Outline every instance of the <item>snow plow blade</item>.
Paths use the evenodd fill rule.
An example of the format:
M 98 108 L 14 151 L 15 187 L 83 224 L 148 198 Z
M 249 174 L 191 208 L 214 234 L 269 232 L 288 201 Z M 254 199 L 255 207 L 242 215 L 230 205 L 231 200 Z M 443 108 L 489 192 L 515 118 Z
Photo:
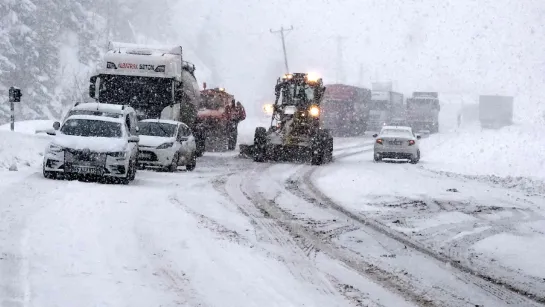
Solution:
M 253 158 L 254 154 L 254 145 L 241 144 L 240 146 L 239 144 L 239 156 L 243 158 Z

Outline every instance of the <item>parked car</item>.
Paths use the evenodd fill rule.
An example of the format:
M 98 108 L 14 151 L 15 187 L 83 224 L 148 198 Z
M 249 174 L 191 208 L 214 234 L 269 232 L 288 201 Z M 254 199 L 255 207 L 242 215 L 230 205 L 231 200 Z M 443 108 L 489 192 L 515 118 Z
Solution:
M 73 115 L 66 118 L 58 130 L 47 132 L 55 136 L 46 149 L 43 162 L 43 175 L 47 178 L 54 178 L 61 174 L 65 176 L 87 176 L 111 178 L 126 184 L 135 179 L 136 174 L 139 136 L 131 133 L 123 117 L 114 118 L 110 117 L 86 115 Z
M 138 122 L 140 139 L 139 148 L 139 167 L 145 167 L 160 168 L 172 172 L 176 171 L 179 166 L 185 166 L 187 171 L 193 171 L 196 166 L 197 149 L 195 139 L 190 128 L 185 124 L 181 122 L 169 120 L 163 120 L 149 119 Z

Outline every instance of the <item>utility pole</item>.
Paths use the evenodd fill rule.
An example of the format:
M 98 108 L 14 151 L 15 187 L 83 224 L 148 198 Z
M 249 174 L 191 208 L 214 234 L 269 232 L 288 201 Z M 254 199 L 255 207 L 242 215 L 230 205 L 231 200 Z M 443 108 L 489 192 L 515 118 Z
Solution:
M 284 33 L 286 32 L 286 33 L 293 30 L 293 26 L 292 26 L 288 29 L 284 29 L 282 26 L 280 30 L 273 31 L 271 28 L 270 31 L 272 33 L 279 33 L 281 34 L 281 38 L 284 56 L 284 58 L 286 73 L 289 73 L 289 68 L 288 64 L 287 53 L 285 43 L 285 37 Z
M 346 37 L 340 36 L 341 35 L 337 36 L 337 83 L 344 83 L 344 78 L 343 59 L 343 50 L 342 43 L 345 38 L 346 40 Z
M 359 85 L 362 86 L 364 85 L 364 67 L 362 63 L 360 63 L 359 74 Z

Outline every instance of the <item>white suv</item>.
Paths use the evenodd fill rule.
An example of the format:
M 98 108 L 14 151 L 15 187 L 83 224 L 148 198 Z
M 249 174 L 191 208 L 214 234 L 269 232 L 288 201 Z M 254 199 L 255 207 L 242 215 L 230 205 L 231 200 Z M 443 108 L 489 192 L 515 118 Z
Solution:
M 131 133 L 124 118 L 117 118 L 101 116 L 83 115 L 71 115 L 65 119 L 59 130 L 47 133 L 55 135 L 45 152 L 43 164 L 43 175 L 47 178 L 54 178 L 61 174 L 72 176 L 88 175 L 99 177 L 107 177 L 116 179 L 123 183 L 127 184 L 135 178 L 137 166 L 138 148 L 139 137 Z

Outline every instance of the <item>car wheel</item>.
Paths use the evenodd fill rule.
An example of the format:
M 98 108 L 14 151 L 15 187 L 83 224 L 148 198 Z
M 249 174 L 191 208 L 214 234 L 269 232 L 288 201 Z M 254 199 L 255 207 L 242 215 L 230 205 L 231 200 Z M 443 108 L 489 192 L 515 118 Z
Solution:
M 196 156 L 194 153 L 190 159 L 190 164 L 186 165 L 186 170 L 189 171 L 193 171 L 196 167 L 197 162 L 196 160 Z
M 374 161 L 376 162 L 380 162 L 382 159 L 381 155 L 378 153 L 374 153 Z
M 168 171 L 170 172 L 174 172 L 176 171 L 178 166 L 179 155 L 180 154 L 176 153 L 173 158 L 171 163 L 168 167 Z
M 134 161 L 130 163 L 129 168 L 129 175 L 128 177 L 129 181 L 133 181 L 136 177 L 137 167 L 137 163 L 138 162 Z
M 419 162 L 420 158 L 420 151 L 418 150 L 415 158 L 414 156 L 410 161 L 411 164 L 417 164 Z

